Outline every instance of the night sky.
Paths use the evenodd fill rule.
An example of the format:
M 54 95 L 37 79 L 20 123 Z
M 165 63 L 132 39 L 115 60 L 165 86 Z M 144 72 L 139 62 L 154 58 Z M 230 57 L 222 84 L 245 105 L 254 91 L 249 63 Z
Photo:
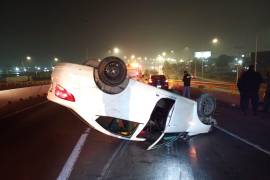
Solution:
M 257 32 L 259 39 L 259 50 L 270 50 L 270 0 L 264 0 L 251 1 L 213 0 L 103 0 L 79 1 L 81 0 L 67 1 L 10 1 L 1 1 L 0 6 L 0 65 L 17 64 L 28 55 L 32 57 L 34 62 L 38 64 L 46 64 L 55 57 L 59 58 L 63 61 L 73 61 L 80 62 L 85 59 L 87 48 L 89 57 L 104 57 L 109 49 L 115 46 L 119 47 L 122 51 L 122 55 L 137 54 L 141 56 L 153 56 L 163 51 L 167 51 L 173 49 L 178 56 L 186 46 L 192 51 L 206 50 L 215 48 L 216 52 L 230 54 L 254 51 L 255 47 L 255 38 Z M 212 47 L 211 42 L 212 37 L 219 37 L 220 43 L 218 47 Z

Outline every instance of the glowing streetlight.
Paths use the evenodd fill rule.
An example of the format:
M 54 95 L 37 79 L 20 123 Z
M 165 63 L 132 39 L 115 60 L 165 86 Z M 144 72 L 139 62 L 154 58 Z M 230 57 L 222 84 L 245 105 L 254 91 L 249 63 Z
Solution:
M 24 63 L 26 62 L 30 64 L 31 60 L 31 57 L 30 56 L 26 56 L 24 60 L 24 57 L 21 61 L 21 64 L 24 69 L 25 67 Z
M 166 57 L 164 56 L 166 56 L 166 52 L 162 52 L 162 56 Z
M 239 64 L 237 65 L 242 65 L 243 64 L 243 60 L 241 59 L 240 60 L 239 59 L 237 63 Z
M 116 47 L 114 49 L 113 47 L 113 52 L 114 54 L 118 54 L 120 51 L 120 49 Z
M 234 58 L 237 59 L 236 62 L 235 67 L 236 65 L 236 83 L 238 81 L 239 77 L 239 67 L 242 66 L 243 62 L 243 60 L 241 59 Z
M 30 55 L 29 57 L 28 55 L 26 58 L 27 61 L 30 61 L 31 59 Z
M 56 62 L 60 61 L 59 60 L 59 59 L 55 57 L 54 60 Z
M 135 55 L 133 53 L 131 56 L 132 61 L 133 60 L 135 59 Z
M 213 40 L 212 38 L 212 43 L 214 44 L 218 44 L 219 43 L 219 39 L 218 38 L 214 38 Z
M 160 62 L 164 61 L 164 58 L 163 57 L 159 55 L 156 60 Z
M 212 43 L 215 44 L 216 44 L 220 41 L 219 40 L 218 38 L 214 38 L 213 40 L 212 38 Z

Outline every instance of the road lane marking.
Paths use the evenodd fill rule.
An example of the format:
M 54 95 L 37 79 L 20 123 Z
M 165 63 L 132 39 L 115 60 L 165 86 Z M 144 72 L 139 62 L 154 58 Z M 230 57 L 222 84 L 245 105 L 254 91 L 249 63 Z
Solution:
M 31 106 L 29 106 L 23 109 L 10 113 L 1 117 L 0 116 L 0 120 L 5 119 L 7 118 L 15 115 L 28 110 L 39 106 L 44 104 L 48 102 L 48 100 L 46 100 L 41 102 L 36 104 L 35 104 Z
M 245 143 L 253 147 L 258 150 L 267 154 L 268 155 L 270 155 L 270 151 L 267 150 L 261 147 L 260 146 L 253 143 L 243 138 L 242 138 L 239 136 L 231 132 L 230 132 L 227 130 L 217 125 L 215 125 L 216 128 L 225 133 Z
M 105 178 L 105 180 L 108 175 L 109 174 L 111 165 L 116 157 L 124 148 L 125 145 L 125 148 L 127 144 L 126 142 L 128 141 L 123 140 L 116 150 L 114 152 L 110 159 L 108 160 L 102 171 L 100 176 L 96 179 L 99 180 L 101 180 Z
M 72 152 L 69 157 L 61 171 L 57 179 L 58 180 L 67 180 L 69 177 L 71 173 L 78 158 L 83 146 L 84 146 L 86 140 L 88 135 L 89 135 L 90 129 L 91 128 L 87 128 L 83 134 L 82 134 L 77 143 L 73 149 Z

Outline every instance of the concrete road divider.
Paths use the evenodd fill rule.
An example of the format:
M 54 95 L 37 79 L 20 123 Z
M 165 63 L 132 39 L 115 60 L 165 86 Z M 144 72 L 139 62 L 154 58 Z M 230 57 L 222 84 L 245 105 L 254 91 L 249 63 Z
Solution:
M 0 91 L 0 108 L 1 108 L 9 104 L 16 103 L 16 102 L 25 100 L 33 98 L 38 97 L 46 96 L 50 85 L 42 85 L 40 86 L 34 86 L 22 88 L 12 89 L 8 90 L 4 90 Z

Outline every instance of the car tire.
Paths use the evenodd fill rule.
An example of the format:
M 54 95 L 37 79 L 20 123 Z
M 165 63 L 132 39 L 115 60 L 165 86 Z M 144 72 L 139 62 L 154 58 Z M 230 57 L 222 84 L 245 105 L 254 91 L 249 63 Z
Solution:
M 214 97 L 209 95 L 210 94 L 202 94 L 197 101 L 197 112 L 199 117 L 202 122 L 206 124 L 210 124 L 211 118 L 211 117 L 214 113 L 216 108 L 216 101 Z
M 98 74 L 101 81 L 107 85 L 112 86 L 117 86 L 124 82 L 127 77 L 127 70 L 126 65 L 120 58 L 112 56 L 104 58 L 99 64 L 98 67 Z
M 125 63 L 119 58 L 111 56 L 105 58 L 99 63 L 98 68 L 94 68 L 94 78 L 95 82 L 99 88 L 101 90 L 106 93 L 111 94 L 117 94 L 121 92 L 127 87 L 129 80 L 127 76 L 127 71 Z

